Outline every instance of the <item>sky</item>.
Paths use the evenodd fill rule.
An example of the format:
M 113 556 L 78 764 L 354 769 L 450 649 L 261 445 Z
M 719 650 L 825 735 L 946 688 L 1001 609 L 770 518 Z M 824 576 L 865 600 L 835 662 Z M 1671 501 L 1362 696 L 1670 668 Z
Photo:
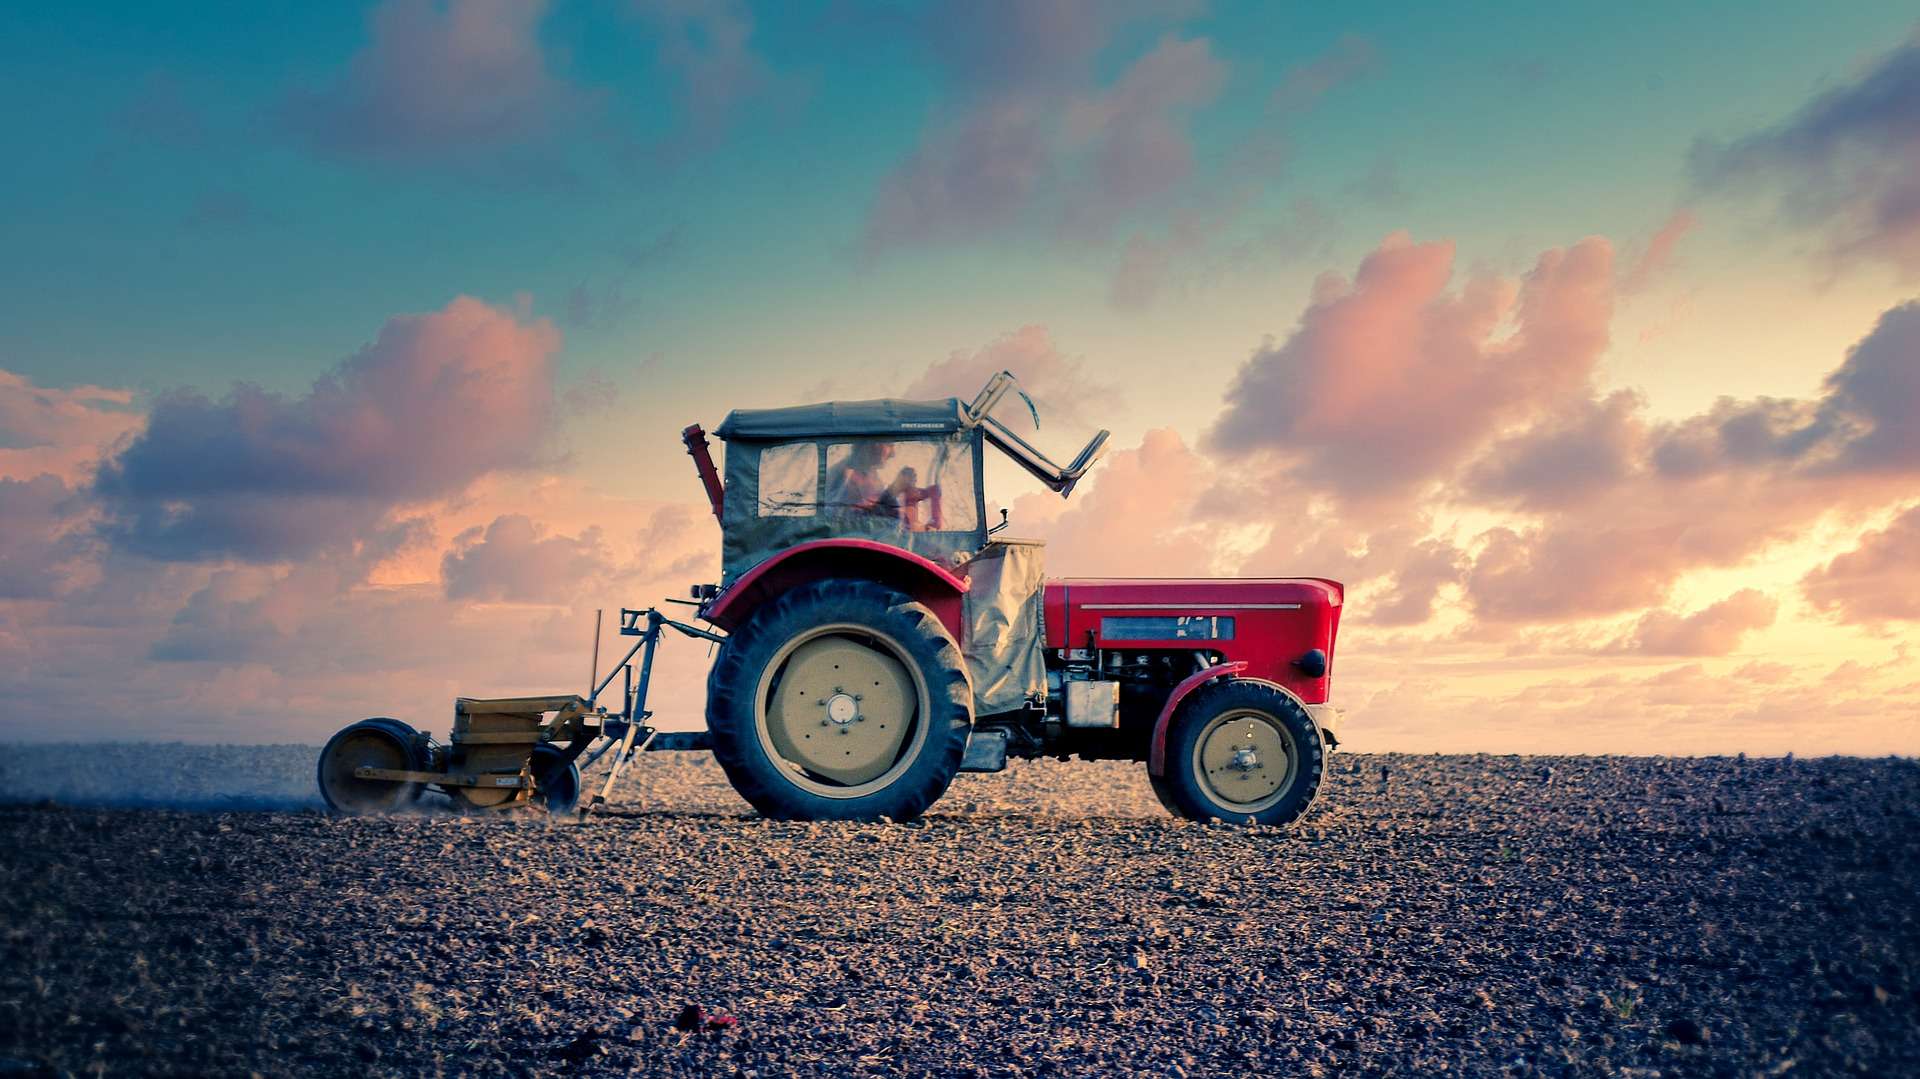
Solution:
M 1330 575 L 1349 585 L 1334 682 L 1345 744 L 1365 752 L 1920 753 L 1920 28 L 1910 4 L 1305 4 L 1107 0 L 755 3 L 726 0 L 386 0 L 356 4 L 8 4 L 0 17 L 0 549 L 0 739 L 312 742 L 367 714 L 445 731 L 453 697 L 563 692 L 586 683 L 594 609 L 644 606 L 718 576 L 718 535 L 677 432 L 734 409 L 875 396 L 968 396 L 1002 367 L 1018 374 L 1039 405 L 1038 441 L 1064 458 L 1101 427 L 1114 449 L 1066 503 L 1006 467 L 989 472 L 989 503 L 1047 546 L 1051 575 Z M 673 729 L 700 725 L 706 646 L 664 645 L 654 708 Z

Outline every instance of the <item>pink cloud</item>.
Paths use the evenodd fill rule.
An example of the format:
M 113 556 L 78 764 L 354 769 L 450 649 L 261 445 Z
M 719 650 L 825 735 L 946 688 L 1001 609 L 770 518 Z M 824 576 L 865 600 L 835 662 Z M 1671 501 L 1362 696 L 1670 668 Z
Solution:
M 26 481 L 0 477 L 0 535 L 0 599 L 49 599 L 69 589 L 73 563 L 87 553 L 83 500 L 58 477 L 45 473 Z
M 1450 243 L 1417 244 L 1397 233 L 1364 260 L 1354 281 L 1323 277 L 1313 301 L 1286 342 L 1262 347 L 1242 366 L 1227 395 L 1227 405 L 1207 436 L 1207 445 L 1229 455 L 1265 454 L 1284 462 L 1290 475 L 1346 498 L 1399 494 L 1446 475 L 1504 425 L 1582 398 L 1607 339 L 1612 307 L 1610 246 L 1599 238 L 1545 253 L 1520 283 L 1478 275 L 1451 292 L 1454 252 Z
M 1100 415 L 1118 405 L 1119 393 L 1080 360 L 1062 353 L 1045 325 L 1029 325 L 1010 332 L 974 351 L 958 350 L 926 369 L 902 394 L 908 398 L 959 397 L 970 398 L 993 376 L 1003 370 L 1014 372 L 1043 417 L 1080 425 L 1097 425 Z M 998 414 L 1004 423 L 1027 425 L 1024 406 L 1009 401 Z
M 1850 622 L 1920 619 L 1920 505 L 1906 509 L 1885 528 L 1864 534 L 1853 549 L 1838 555 L 1808 575 L 1801 582 L 1803 592 L 1814 606 Z
M 1642 291 L 1670 267 L 1680 242 L 1696 225 L 1696 216 L 1691 210 L 1683 208 L 1674 212 L 1649 241 L 1621 282 L 1620 289 L 1624 294 Z
M 20 374 L 0 369 L 0 476 L 26 480 L 47 473 L 71 484 L 85 477 L 114 443 L 141 426 L 142 416 L 132 408 L 132 391 L 88 385 L 65 388 L 45 387 Z
M 1646 438 L 1641 413 L 1646 402 L 1634 391 L 1620 390 L 1602 399 L 1582 399 L 1538 418 L 1531 426 L 1495 442 L 1468 470 L 1462 480 L 1466 494 L 1488 503 L 1510 502 L 1521 507 L 1539 510 L 1583 501 L 1625 479 L 1636 466 Z
M 1693 614 L 1681 615 L 1665 610 L 1651 611 L 1641 617 L 1629 633 L 1616 644 L 1615 650 L 1655 655 L 1688 656 L 1722 656 L 1733 652 L 1750 632 L 1772 625 L 1778 612 L 1777 601 L 1754 589 L 1743 589 Z
M 548 535 L 525 515 L 515 514 L 499 516 L 483 530 L 475 527 L 460 534 L 442 561 L 442 580 L 448 599 L 493 602 L 554 603 L 574 596 L 586 582 L 608 575 L 613 566 L 598 528 L 589 527 L 576 536 Z
M 1886 312 L 1827 379 L 1820 398 L 1721 400 L 1704 413 L 1677 421 L 1651 424 L 1630 413 L 1589 412 L 1589 419 L 1602 419 L 1585 442 L 1590 451 L 1604 451 L 1606 482 L 1586 484 L 1577 497 L 1542 498 L 1557 468 L 1567 468 L 1574 488 L 1583 484 L 1550 420 L 1546 435 L 1507 444 L 1490 455 L 1467 490 L 1482 497 L 1517 496 L 1521 506 L 1541 512 L 1534 526 L 1502 526 L 1487 532 L 1467 578 L 1469 597 L 1479 615 L 1494 620 L 1534 620 L 1606 614 L 1660 603 L 1677 576 L 1694 568 L 1736 565 L 1772 544 L 1791 538 L 1831 512 L 1866 512 L 1905 496 L 1920 463 L 1920 305 L 1909 304 Z M 1535 482 L 1502 488 L 1499 480 L 1532 475 Z
M 1212 482 L 1212 466 L 1170 428 L 1147 431 L 1139 447 L 1113 452 L 1102 462 L 1096 483 L 1078 490 L 1064 511 L 1053 495 L 1026 495 L 1014 501 L 1011 518 L 1015 527 L 1011 534 L 1045 539 L 1051 572 L 1081 576 L 1116 575 L 1206 575 L 1219 556 L 1206 526 L 1189 527 L 1200 495 Z
M 93 485 L 107 516 L 102 533 L 118 547 L 169 560 L 227 556 L 266 561 L 300 556 L 363 539 L 403 503 L 449 495 L 488 472 L 535 467 L 548 461 L 554 398 L 551 364 L 561 336 L 546 320 L 522 321 L 512 313 L 463 296 L 438 312 L 391 318 L 374 342 L 315 382 L 308 394 L 292 399 L 242 383 L 219 402 L 185 391 L 157 399 L 145 428 L 101 467 Z

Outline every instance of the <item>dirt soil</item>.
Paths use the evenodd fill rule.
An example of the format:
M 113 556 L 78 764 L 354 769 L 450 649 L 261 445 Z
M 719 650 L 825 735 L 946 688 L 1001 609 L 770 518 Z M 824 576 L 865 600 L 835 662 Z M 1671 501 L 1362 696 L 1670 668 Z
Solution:
M 926 820 L 913 824 L 779 824 L 754 817 L 704 757 L 650 754 L 623 786 L 615 813 L 587 824 L 429 813 L 390 819 L 332 819 L 310 809 L 313 749 L 150 747 L 117 750 L 106 766 L 141 769 L 129 786 L 99 779 L 99 759 L 70 748 L 6 748 L 4 786 L 10 797 L 57 795 L 66 802 L 0 806 L 0 1074 L 552 1074 L 637 1072 L 662 1075 L 1390 1074 L 1724 1076 L 1913 1075 L 1920 1070 L 1920 773 L 1913 761 L 1337 756 L 1319 806 L 1291 831 L 1188 826 L 1163 816 L 1136 766 L 1048 762 L 962 779 Z M 141 808 L 68 805 L 107 799 L 151 803 Z

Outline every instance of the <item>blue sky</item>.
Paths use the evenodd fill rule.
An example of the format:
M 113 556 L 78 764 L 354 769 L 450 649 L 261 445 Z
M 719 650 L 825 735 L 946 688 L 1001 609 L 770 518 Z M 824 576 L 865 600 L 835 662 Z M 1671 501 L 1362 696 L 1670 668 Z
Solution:
M 501 300 L 527 293 L 536 311 L 563 316 L 572 290 L 622 284 L 629 310 L 571 334 L 565 363 L 614 376 L 645 355 L 730 368 L 788 346 L 812 353 L 846 347 L 849 327 L 913 309 L 916 339 L 854 333 L 852 344 L 871 361 L 891 350 L 908 366 L 1028 321 L 1178 325 L 1179 310 L 1121 317 L 1101 301 L 1113 243 L 1064 248 L 1041 234 L 859 258 L 861 226 L 881 179 L 915 138 L 947 88 L 908 26 L 912 5 L 774 5 L 760 8 L 752 41 L 781 87 L 747 103 L 714 147 L 651 158 L 643 148 L 677 124 L 671 75 L 661 71 L 643 26 L 613 3 L 560 4 L 538 31 L 563 76 L 595 97 L 587 118 L 527 151 L 458 162 L 367 162 L 317 153 L 274 117 L 295 87 L 324 85 L 368 39 L 367 14 L 353 5 L 12 5 L 0 19 L 0 91 L 13 164 L 0 175 L 10 257 L 0 269 L 0 346 L 11 366 L 44 381 L 109 381 L 153 388 L 242 377 L 292 389 L 353 348 L 391 311 L 433 308 L 458 291 Z M 1396 228 L 1456 238 L 1472 257 L 1505 264 L 1586 234 L 1642 235 L 1686 197 L 1685 150 L 1696 137 L 1759 126 L 1908 31 L 1911 7 L 1888 2 L 1839 5 L 1340 5 L 1219 4 L 1178 31 L 1209 37 L 1232 70 L 1226 89 L 1192 124 L 1199 178 L 1236 183 L 1235 147 L 1255 132 L 1285 130 L 1286 166 L 1257 180 L 1251 199 L 1271 213 L 1304 196 L 1338 219 L 1337 266 Z M 1287 70 L 1324 54 L 1344 35 L 1363 35 L 1378 51 L 1377 67 L 1296 117 L 1274 118 L 1265 101 Z M 1108 76 L 1167 30 L 1148 23 L 1125 35 L 1099 59 Z M 1259 293 L 1293 300 L 1310 271 L 1283 265 L 1256 282 Z M 1401 196 L 1385 206 L 1347 189 L 1384 166 Z M 667 238 L 671 248 L 640 270 L 626 271 L 620 254 Z M 543 180 L 530 174 L 552 161 L 576 178 Z

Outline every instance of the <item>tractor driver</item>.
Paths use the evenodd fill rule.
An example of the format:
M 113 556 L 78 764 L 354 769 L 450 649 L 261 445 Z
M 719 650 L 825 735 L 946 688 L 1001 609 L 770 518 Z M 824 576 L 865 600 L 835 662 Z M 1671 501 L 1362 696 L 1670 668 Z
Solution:
M 849 458 L 829 480 L 828 501 L 841 513 L 857 516 L 866 516 L 894 522 L 900 521 L 900 505 L 891 485 L 881 479 L 881 469 L 894 454 L 894 446 L 884 442 L 859 442 L 852 447 Z

